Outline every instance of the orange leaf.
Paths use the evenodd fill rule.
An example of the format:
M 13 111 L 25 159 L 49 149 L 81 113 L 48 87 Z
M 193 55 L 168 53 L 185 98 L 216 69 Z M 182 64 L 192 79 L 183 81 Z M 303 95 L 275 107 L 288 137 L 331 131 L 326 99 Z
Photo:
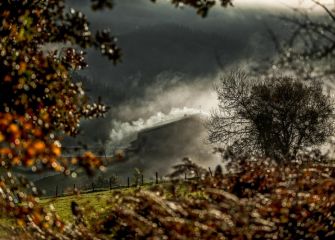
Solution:
M 10 82 L 12 79 L 13 78 L 9 75 L 6 75 L 4 78 L 4 82 Z
M 37 152 L 43 152 L 45 150 L 46 146 L 44 142 L 42 141 L 36 141 L 33 146 Z

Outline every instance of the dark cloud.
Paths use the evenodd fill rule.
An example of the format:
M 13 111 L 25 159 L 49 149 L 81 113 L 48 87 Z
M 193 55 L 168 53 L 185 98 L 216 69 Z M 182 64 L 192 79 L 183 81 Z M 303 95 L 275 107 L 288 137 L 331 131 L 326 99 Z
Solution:
M 104 102 L 111 106 L 111 110 L 107 118 L 93 121 L 83 121 L 82 127 L 83 133 L 81 139 L 90 143 L 99 141 L 103 142 L 109 138 L 112 120 L 131 121 L 141 117 L 146 119 L 157 112 L 169 112 L 171 108 L 194 107 L 193 101 L 198 104 L 199 91 L 208 92 L 215 80 L 220 67 L 238 64 L 242 62 L 255 62 L 264 57 L 273 54 L 272 45 L 266 36 L 265 23 L 276 29 L 275 19 L 267 13 L 259 12 L 254 9 L 219 9 L 212 11 L 208 18 L 204 19 L 196 15 L 192 9 L 176 9 L 172 6 L 165 4 L 153 4 L 149 1 L 143 0 L 117 0 L 113 11 L 91 12 L 89 6 L 89 1 L 77 0 L 70 0 L 69 5 L 85 12 L 91 20 L 93 29 L 109 28 L 118 37 L 120 46 L 123 52 L 123 62 L 115 67 L 95 51 L 89 51 L 87 57 L 89 65 L 88 69 L 79 73 L 86 89 L 93 98 L 101 96 Z M 181 91 L 181 89 L 186 93 L 176 96 L 171 93 Z M 175 101 L 176 97 L 180 98 L 180 101 Z M 183 95 L 189 96 L 184 100 Z M 161 95 L 162 99 L 156 97 Z

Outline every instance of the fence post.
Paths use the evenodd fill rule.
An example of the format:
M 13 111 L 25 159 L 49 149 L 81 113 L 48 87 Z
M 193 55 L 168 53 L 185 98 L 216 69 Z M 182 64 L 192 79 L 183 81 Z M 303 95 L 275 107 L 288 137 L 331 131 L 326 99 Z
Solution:
M 128 176 L 127 181 L 127 185 L 129 189 L 130 186 L 130 178 Z
M 92 192 L 96 191 L 95 190 L 94 182 L 92 182 Z
M 213 177 L 212 171 L 210 167 L 208 167 L 209 171 L 211 177 Z
M 112 187 L 112 181 L 110 176 L 109 181 L 109 188 L 111 191 Z
M 21 201 L 18 193 L 15 194 L 18 202 L 21 203 Z
M 55 193 L 57 199 L 58 196 L 58 185 L 56 185 L 56 192 Z
M 158 184 L 158 172 L 156 172 L 156 184 Z
M 141 178 L 141 184 L 143 187 L 144 183 L 144 175 L 142 173 Z

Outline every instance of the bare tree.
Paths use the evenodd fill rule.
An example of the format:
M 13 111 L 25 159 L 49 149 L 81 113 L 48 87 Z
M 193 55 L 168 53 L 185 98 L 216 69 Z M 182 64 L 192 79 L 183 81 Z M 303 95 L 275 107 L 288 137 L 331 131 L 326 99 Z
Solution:
M 278 160 L 287 159 L 296 155 L 299 150 L 307 147 L 324 143 L 334 132 L 334 126 L 332 117 L 334 112 L 333 100 L 328 96 L 324 94 L 321 83 L 316 81 L 307 83 L 288 77 L 279 77 L 266 81 L 253 82 L 244 72 L 235 71 L 223 77 L 221 82 L 216 88 L 219 102 L 219 106 L 217 110 L 213 112 L 208 123 L 209 137 L 210 142 L 215 143 L 224 143 L 236 152 L 244 152 L 248 151 Z
M 335 20 L 334 3 L 326 4 L 316 0 L 311 1 L 315 4 L 308 8 L 293 8 L 294 14 L 280 17 L 288 31 L 287 37 L 282 42 L 277 34 L 268 28 L 270 37 L 273 41 L 280 56 L 273 62 L 274 69 L 287 70 L 306 80 L 313 79 L 335 80 Z

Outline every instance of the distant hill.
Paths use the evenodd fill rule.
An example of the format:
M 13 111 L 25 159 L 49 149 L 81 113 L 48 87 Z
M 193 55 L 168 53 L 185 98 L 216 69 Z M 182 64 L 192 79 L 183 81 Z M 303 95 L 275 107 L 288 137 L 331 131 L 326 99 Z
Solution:
M 194 161 L 200 164 L 210 164 L 213 160 L 212 147 L 206 143 L 207 132 L 204 123 L 205 119 L 202 115 L 198 115 L 186 116 L 181 119 L 151 128 L 139 132 L 137 139 L 133 142 L 128 150 L 129 159 L 133 162 L 137 162 L 139 166 L 149 172 L 149 170 L 167 173 L 169 166 L 173 165 L 184 157 L 189 157 Z
M 183 157 L 189 157 L 195 162 L 206 167 L 210 166 L 213 167 L 219 163 L 218 156 L 214 155 L 212 147 L 206 143 L 206 136 L 207 132 L 204 124 L 205 118 L 201 115 L 196 115 L 186 116 L 175 121 L 166 122 L 152 128 L 145 129 L 139 132 L 136 140 L 131 143 L 129 148 L 125 149 L 125 159 L 121 162 L 112 165 L 108 167 L 106 172 L 102 173 L 95 177 L 108 178 L 113 175 L 117 175 L 121 183 L 125 185 L 127 177 L 132 177 L 135 168 L 142 169 L 146 179 L 154 177 L 156 171 L 160 176 L 164 176 L 170 172 L 173 165 L 180 162 Z M 56 184 L 61 189 L 72 188 L 75 183 L 77 186 L 88 185 L 94 180 L 88 177 L 83 173 L 80 173 L 77 178 L 68 178 L 61 175 L 49 176 L 34 182 L 38 187 L 45 190 L 50 195 L 54 194 Z

